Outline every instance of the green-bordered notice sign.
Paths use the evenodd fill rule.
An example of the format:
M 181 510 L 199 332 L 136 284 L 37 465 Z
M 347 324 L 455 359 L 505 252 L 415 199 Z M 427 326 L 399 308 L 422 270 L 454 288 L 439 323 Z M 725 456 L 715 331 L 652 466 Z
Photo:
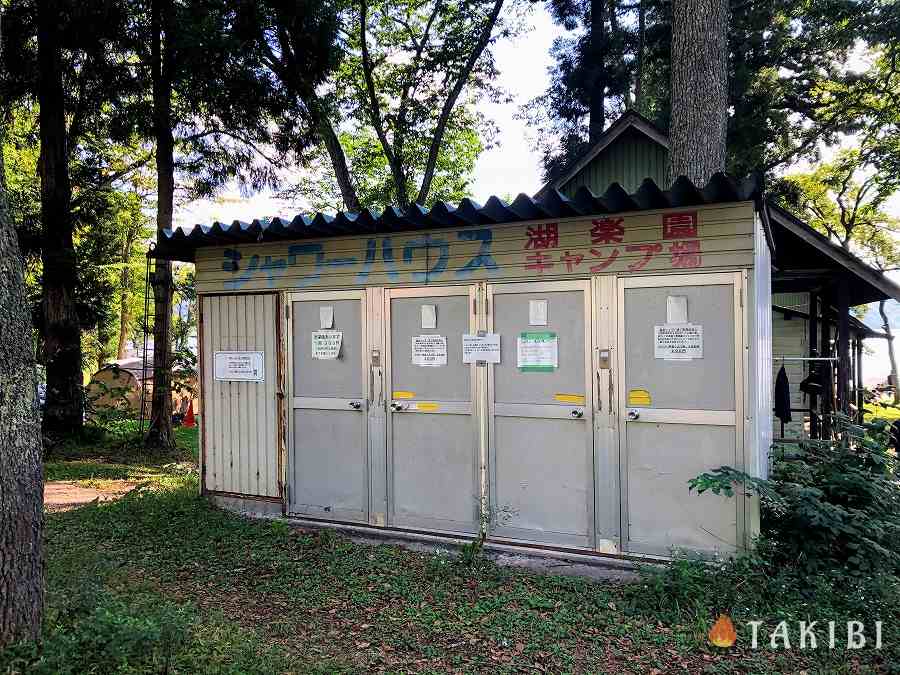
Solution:
M 517 339 L 517 364 L 520 372 L 551 372 L 558 368 L 558 338 L 555 332 L 541 331 L 543 332 L 522 332 Z

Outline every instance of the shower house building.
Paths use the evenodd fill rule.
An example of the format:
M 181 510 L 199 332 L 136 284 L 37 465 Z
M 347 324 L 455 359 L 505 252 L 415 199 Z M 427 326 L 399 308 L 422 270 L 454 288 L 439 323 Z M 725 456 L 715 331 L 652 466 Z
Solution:
M 703 553 L 730 553 L 750 545 L 758 527 L 758 504 L 751 498 L 691 494 L 687 480 L 723 464 L 765 476 L 773 437 L 773 292 L 806 297 L 804 338 L 781 345 L 798 358 L 825 358 L 833 386 L 812 405 L 798 401 L 798 416 L 817 420 L 824 409 L 857 413 L 863 331 L 850 323 L 849 306 L 900 296 L 900 288 L 764 198 L 759 183 L 716 175 L 703 187 L 681 178 L 665 189 L 666 138 L 642 117 L 630 113 L 615 123 L 589 152 L 535 197 L 419 207 L 203 226 L 163 233 L 153 255 L 195 263 L 200 310 L 201 490 L 224 507 L 343 526 L 459 539 L 474 536 L 485 526 L 491 542 L 610 555 L 667 556 L 675 547 Z M 814 354 L 808 341 L 815 325 Z

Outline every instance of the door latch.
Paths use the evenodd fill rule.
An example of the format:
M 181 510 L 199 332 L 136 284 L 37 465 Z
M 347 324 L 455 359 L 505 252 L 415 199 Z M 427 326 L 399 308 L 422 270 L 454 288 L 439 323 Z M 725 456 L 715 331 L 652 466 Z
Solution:
M 396 402 L 392 402 L 390 405 L 391 410 L 395 412 L 399 412 L 405 409 L 406 407 L 404 404 Z
M 576 418 L 574 419 L 579 419 L 583 418 L 584 413 L 583 410 L 579 409 L 573 409 L 570 413 L 571 417 Z
M 355 410 L 360 410 L 362 406 L 361 402 L 359 401 L 350 401 L 349 404 L 350 407 Z
M 630 421 L 637 421 L 640 417 L 640 413 L 636 410 L 628 410 L 627 413 L 627 420 Z

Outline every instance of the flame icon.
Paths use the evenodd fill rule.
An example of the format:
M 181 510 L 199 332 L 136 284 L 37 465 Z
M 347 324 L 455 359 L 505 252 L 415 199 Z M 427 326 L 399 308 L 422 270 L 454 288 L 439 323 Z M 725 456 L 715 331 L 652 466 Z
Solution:
M 718 618 L 709 631 L 708 636 L 710 643 L 717 647 L 726 648 L 731 647 L 736 642 L 737 634 L 732 621 L 729 616 L 722 614 Z

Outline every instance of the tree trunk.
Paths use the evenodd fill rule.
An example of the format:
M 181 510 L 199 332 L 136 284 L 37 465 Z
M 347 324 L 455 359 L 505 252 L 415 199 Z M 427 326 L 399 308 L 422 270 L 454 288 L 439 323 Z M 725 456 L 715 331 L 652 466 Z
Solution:
M 643 115 L 644 113 L 644 91 L 643 82 L 644 58 L 646 31 L 646 13 L 645 0 L 639 0 L 638 5 L 638 41 L 635 58 L 635 78 L 634 101 L 634 108 Z
M 673 180 L 682 174 L 702 186 L 715 172 L 724 171 L 726 160 L 726 137 L 728 113 L 727 32 L 729 13 L 728 0 L 674 0 L 672 10 L 671 106 L 669 178 Z
M 345 207 L 350 212 L 357 213 L 362 210 L 348 167 L 345 154 L 338 138 L 330 122 L 316 104 L 314 112 L 316 119 L 316 125 L 329 154 Z
M 163 229 L 171 229 L 173 218 L 174 184 L 174 143 L 171 105 L 172 89 L 168 64 L 170 44 L 163 50 L 163 35 L 172 39 L 165 28 L 171 23 L 171 0 L 153 0 L 151 7 L 152 45 L 153 111 L 158 191 L 157 206 L 157 236 L 160 237 Z M 172 396 L 171 319 L 173 292 L 171 261 L 157 260 L 152 281 L 154 295 L 153 362 L 153 384 L 150 425 L 144 443 L 148 449 L 162 453 L 174 450 L 175 444 L 172 422 Z
M 885 300 L 879 301 L 879 311 L 882 321 L 883 331 L 887 337 L 888 351 L 891 369 L 891 378 L 894 388 L 893 401 L 894 405 L 900 405 L 900 388 L 898 388 L 898 370 L 894 347 L 892 330 L 885 309 Z
M 42 537 L 43 523 L 43 484 L 41 458 L 40 417 L 37 404 L 32 329 L 24 280 L 24 271 L 16 234 L 8 217 L 5 196 L 2 132 L 0 128 L 0 647 L 18 640 L 39 638 L 42 623 L 44 594 Z
M 605 127 L 606 52 L 606 27 L 605 22 L 606 0 L 591 0 L 591 21 L 590 48 L 593 76 L 591 80 L 591 91 L 589 97 L 589 140 L 591 144 L 597 142 Z
M 74 295 L 78 282 L 70 209 L 71 191 L 69 175 L 60 42 L 60 10 L 55 0 L 38 3 L 38 43 L 41 203 L 43 276 L 42 281 L 43 345 L 47 384 L 44 430 L 51 434 L 69 434 L 82 428 L 83 417 L 82 361 L 81 336 Z

